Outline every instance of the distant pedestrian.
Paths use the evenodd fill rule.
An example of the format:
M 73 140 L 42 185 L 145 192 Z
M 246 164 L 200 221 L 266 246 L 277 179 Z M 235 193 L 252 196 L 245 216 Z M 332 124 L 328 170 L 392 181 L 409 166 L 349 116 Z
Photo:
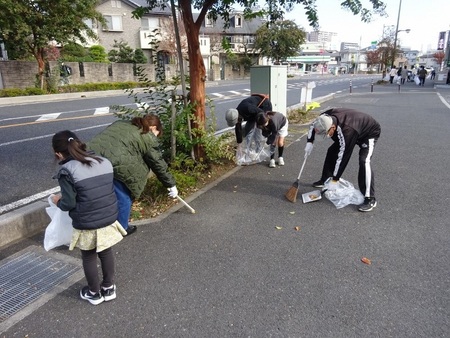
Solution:
M 415 81 L 414 79 L 417 75 L 417 68 L 415 66 L 411 66 L 411 69 L 412 77 L 411 81 Z
M 392 84 L 395 76 L 397 76 L 397 70 L 395 66 L 393 66 L 392 69 L 391 69 L 389 74 L 390 78 L 389 82 Z
M 436 72 L 434 68 L 433 68 L 431 72 L 431 76 L 430 79 L 433 80 L 435 79 Z
M 405 84 L 406 81 L 408 76 L 408 70 L 406 64 L 401 70 L 401 84 Z
M 84 272 L 88 285 L 80 291 L 80 297 L 94 305 L 116 298 L 116 287 L 114 283 L 115 267 L 115 261 L 112 246 L 121 241 L 126 232 L 117 220 L 118 210 L 116 197 L 113 184 L 113 168 L 111 163 L 105 158 L 98 156 L 93 152 L 86 150 L 86 145 L 73 132 L 66 130 L 55 134 L 52 139 L 52 144 L 55 155 L 59 161 L 60 169 L 54 177 L 58 179 L 61 190 L 61 194 L 54 195 L 52 200 L 62 211 L 68 211 L 74 228 L 69 250 L 78 247 L 81 251 Z M 98 278 L 97 257 L 100 259 L 103 276 L 102 282 Z
M 418 72 L 419 79 L 420 81 L 419 86 L 424 86 L 426 77 L 427 75 L 427 71 L 424 66 L 420 66 L 420 68 Z
M 287 118 L 282 113 L 269 111 L 271 112 L 267 112 L 259 113 L 256 119 L 257 127 L 262 130 L 262 135 L 267 138 L 266 144 L 270 145 L 270 149 L 271 157 L 269 163 L 269 167 L 273 168 L 276 167 L 274 158 L 275 152 L 276 147 L 278 147 L 278 165 L 283 167 L 285 163 L 283 157 L 285 137 L 288 135 L 288 127 L 289 123 Z

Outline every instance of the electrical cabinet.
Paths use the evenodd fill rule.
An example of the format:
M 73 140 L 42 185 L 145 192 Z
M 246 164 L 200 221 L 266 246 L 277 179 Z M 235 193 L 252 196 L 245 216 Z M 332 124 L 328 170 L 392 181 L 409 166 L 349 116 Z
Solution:
M 273 111 L 276 111 L 286 115 L 287 103 L 287 66 L 279 65 L 273 65 L 271 66 L 253 66 L 250 70 L 250 84 L 251 94 L 268 94 L 272 105 Z

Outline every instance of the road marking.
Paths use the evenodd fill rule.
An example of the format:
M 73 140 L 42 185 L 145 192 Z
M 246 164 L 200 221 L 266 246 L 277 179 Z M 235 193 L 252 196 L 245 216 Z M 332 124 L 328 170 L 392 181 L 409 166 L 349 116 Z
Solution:
M 446 107 L 450 109 L 450 105 L 444 97 L 439 93 L 437 93 L 438 96 L 442 102 Z
M 108 107 L 100 107 L 95 109 L 94 115 L 104 115 L 109 114 L 110 110 L 110 108 Z
M 0 130 L 1 129 L 12 127 L 18 127 L 27 125 L 31 125 L 43 123 L 56 122 L 66 121 L 70 120 L 83 119 L 96 117 L 109 115 L 113 115 L 113 113 L 109 113 L 109 114 L 98 115 L 78 116 L 80 117 L 63 118 L 54 120 L 36 121 L 24 123 L 15 124 L 0 126 Z
M 0 147 L 9 145 L 14 144 L 26 142 L 49 137 L 53 137 L 54 134 L 46 134 L 48 135 L 44 135 L 30 138 L 2 143 L 1 142 Z M 81 128 L 73 130 L 74 132 L 76 131 L 80 131 L 92 129 L 107 126 L 111 124 L 110 123 L 99 125 L 87 127 L 85 128 Z
M 36 120 L 37 121 L 44 121 L 57 119 L 61 114 L 62 113 L 52 113 L 48 114 L 45 114 L 41 116 L 41 117 Z
M 39 193 L 14 202 L 1 207 L 0 208 L 0 215 L 11 210 L 18 208 L 36 201 L 37 200 L 41 199 L 46 198 L 50 195 L 56 193 L 60 191 L 60 186 L 53 188 Z

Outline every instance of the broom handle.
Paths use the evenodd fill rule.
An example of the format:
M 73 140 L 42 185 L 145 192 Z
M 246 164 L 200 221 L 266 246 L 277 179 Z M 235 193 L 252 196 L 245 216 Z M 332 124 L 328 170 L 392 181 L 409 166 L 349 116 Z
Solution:
M 301 167 L 301 169 L 298 176 L 297 180 L 299 180 L 301 176 L 303 170 L 307 159 L 307 155 L 306 157 L 305 155 L 303 163 Z

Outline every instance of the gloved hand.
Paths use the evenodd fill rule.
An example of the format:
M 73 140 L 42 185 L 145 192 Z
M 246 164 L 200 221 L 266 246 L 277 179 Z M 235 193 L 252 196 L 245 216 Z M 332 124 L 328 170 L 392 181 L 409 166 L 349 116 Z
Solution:
M 176 198 L 178 195 L 178 191 L 176 186 L 172 186 L 174 187 L 168 188 L 169 194 L 167 195 L 172 198 Z
M 326 185 L 326 189 L 330 191 L 334 191 L 338 189 L 339 185 L 339 180 L 333 180 L 331 179 Z
M 305 156 L 309 156 L 311 154 L 313 147 L 313 143 L 311 142 L 307 142 L 307 143 L 304 150 L 305 152 Z

